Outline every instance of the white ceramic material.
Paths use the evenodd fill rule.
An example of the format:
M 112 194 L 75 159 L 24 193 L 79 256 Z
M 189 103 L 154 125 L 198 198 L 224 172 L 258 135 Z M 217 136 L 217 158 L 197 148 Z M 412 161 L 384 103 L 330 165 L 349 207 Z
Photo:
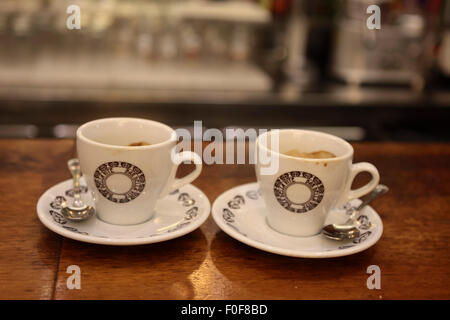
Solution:
M 176 144 L 176 135 L 174 130 L 163 124 L 149 120 L 132 118 L 107 118 L 86 123 L 77 130 L 77 150 L 82 172 L 89 188 L 93 193 L 97 214 L 100 219 L 111 224 L 124 225 L 130 225 L 142 223 L 152 218 L 153 214 L 153 209 L 158 199 L 163 197 L 172 191 L 191 182 L 199 176 L 202 168 L 200 157 L 195 153 L 188 151 L 180 153 L 173 162 L 171 154 Z M 178 164 L 185 160 L 194 162 L 196 166 L 195 170 L 181 179 L 175 179 Z M 144 141 L 152 145 L 135 147 L 127 146 L 131 143 Z
M 288 129 L 286 130 L 274 130 L 260 135 L 257 140 L 257 155 L 256 174 L 267 209 L 267 222 L 274 229 L 284 234 L 296 236 L 312 236 L 320 232 L 331 209 L 345 203 L 350 200 L 358 198 L 372 191 L 379 182 L 379 173 L 373 165 L 365 162 L 352 164 L 353 152 L 352 146 L 344 140 L 335 136 L 319 132 L 304 130 Z M 308 159 L 289 156 L 281 154 L 293 149 L 297 149 L 306 152 L 313 152 L 323 150 L 333 153 L 337 157 L 328 159 Z M 352 183 L 356 175 L 364 170 L 372 175 L 371 181 L 356 190 L 351 190 Z
M 85 242 L 109 245 L 140 245 L 164 241 L 182 236 L 196 229 L 208 218 L 210 211 L 210 204 L 208 199 L 202 191 L 192 185 L 188 184 L 159 200 L 155 207 L 155 216 L 151 220 L 137 225 L 123 226 L 106 223 L 95 217 L 83 222 L 74 222 L 68 221 L 61 215 L 61 208 L 64 201 L 68 202 L 72 201 L 73 193 L 72 180 L 67 180 L 48 189 L 40 198 L 37 205 L 37 213 L 40 220 L 47 228 L 65 237 Z M 91 194 L 86 186 L 84 179 L 82 179 L 82 200 L 89 205 L 94 204 Z
M 361 235 L 357 238 L 351 240 L 341 241 L 331 240 L 320 234 L 309 237 L 301 237 L 285 235 L 272 229 L 266 222 L 269 211 L 262 198 L 257 183 L 250 183 L 233 188 L 220 195 L 212 205 L 212 216 L 218 226 L 226 233 L 237 240 L 253 247 L 272 253 L 294 257 L 313 258 L 327 258 L 344 256 L 354 254 L 367 249 L 375 244 L 381 236 L 383 231 L 382 220 L 372 207 L 366 206 L 361 212 L 358 218 Z M 351 213 L 350 206 L 355 207 L 362 202 L 358 198 L 338 209 L 332 210 L 325 223 L 344 223 Z

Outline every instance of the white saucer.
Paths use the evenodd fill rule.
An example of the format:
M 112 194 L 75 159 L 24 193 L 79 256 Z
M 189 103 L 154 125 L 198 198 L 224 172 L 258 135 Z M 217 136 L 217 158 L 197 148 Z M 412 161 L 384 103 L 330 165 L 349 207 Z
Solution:
M 212 215 L 215 221 L 222 230 L 235 239 L 253 247 L 272 253 L 294 257 L 313 258 L 326 258 L 350 255 L 364 250 L 374 245 L 382 235 L 383 229 L 382 221 L 374 209 L 367 205 L 359 215 L 361 236 L 353 240 L 339 241 L 331 240 L 320 234 L 310 237 L 294 237 L 277 232 L 268 226 L 265 220 L 265 204 L 259 192 L 257 182 L 234 187 L 220 195 L 213 204 Z M 343 223 L 348 219 L 348 206 L 355 206 L 362 201 L 357 199 L 338 210 L 333 210 L 327 219 L 326 223 Z
M 139 245 L 160 242 L 179 237 L 195 230 L 208 218 L 210 211 L 210 203 L 207 197 L 202 191 L 190 184 L 184 186 L 178 190 L 159 200 L 155 208 L 155 216 L 150 220 L 141 224 L 129 226 L 119 226 L 106 223 L 95 217 L 83 222 L 69 222 L 60 213 L 62 200 L 71 201 L 73 196 L 72 183 L 71 179 L 56 185 L 47 190 L 40 198 L 37 205 L 37 213 L 40 220 L 47 228 L 65 237 L 85 242 L 109 245 Z M 84 186 L 82 196 L 83 201 L 88 204 L 93 205 L 93 200 L 90 192 Z M 80 184 L 85 185 L 83 179 Z

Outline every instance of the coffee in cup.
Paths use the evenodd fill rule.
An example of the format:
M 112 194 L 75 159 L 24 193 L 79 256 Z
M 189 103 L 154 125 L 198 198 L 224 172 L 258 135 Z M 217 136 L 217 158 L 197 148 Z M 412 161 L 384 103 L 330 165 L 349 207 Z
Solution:
M 332 153 L 328 151 L 321 150 L 312 152 L 306 152 L 296 149 L 292 149 L 282 153 L 285 155 L 300 158 L 321 159 L 331 158 L 335 158 L 337 156 Z

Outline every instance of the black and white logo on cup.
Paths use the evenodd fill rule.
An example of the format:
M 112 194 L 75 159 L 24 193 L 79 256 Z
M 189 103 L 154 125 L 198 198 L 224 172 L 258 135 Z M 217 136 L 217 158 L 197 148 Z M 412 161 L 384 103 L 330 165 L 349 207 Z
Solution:
M 274 194 L 279 203 L 286 209 L 295 213 L 304 213 L 313 209 L 322 201 L 324 194 L 324 186 L 321 180 L 317 177 L 310 173 L 301 171 L 291 171 L 278 177 L 274 184 Z
M 126 162 L 115 161 L 102 164 L 96 170 L 94 174 L 94 181 L 98 190 L 104 197 L 113 202 L 120 203 L 125 203 L 133 200 L 139 196 L 144 189 L 146 181 L 145 176 L 141 169 L 134 165 Z

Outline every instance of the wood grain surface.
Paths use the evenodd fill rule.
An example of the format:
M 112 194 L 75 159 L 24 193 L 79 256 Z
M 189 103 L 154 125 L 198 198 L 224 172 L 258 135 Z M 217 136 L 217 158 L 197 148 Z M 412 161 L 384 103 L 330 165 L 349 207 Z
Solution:
M 65 162 L 75 155 L 74 142 L 69 140 L 0 140 L 0 192 L 3 196 L 0 225 L 0 299 L 450 299 L 450 293 L 450 235 L 450 144 L 355 143 L 355 161 L 367 161 L 376 165 L 381 175 L 381 183 L 390 186 L 390 192 L 373 204 L 383 220 L 384 234 L 378 243 L 366 251 L 350 256 L 331 259 L 306 259 L 286 257 L 264 252 L 245 245 L 228 236 L 217 227 L 211 217 L 197 230 L 183 237 L 161 243 L 130 247 L 113 247 L 83 243 L 61 237 L 46 229 L 39 221 L 36 214 L 36 203 L 41 194 L 56 183 L 70 177 Z M 202 189 L 212 202 L 223 192 L 237 185 L 255 181 L 254 168 L 250 165 L 213 165 L 204 167 L 202 174 L 193 184 Z M 366 270 L 369 265 L 378 265 L 381 269 L 381 290 L 369 290 L 366 285 L 367 275 Z M 67 267 L 74 264 L 81 267 L 81 290 L 67 290 Z M 367 177 L 361 175 L 355 184 L 361 184 Z

